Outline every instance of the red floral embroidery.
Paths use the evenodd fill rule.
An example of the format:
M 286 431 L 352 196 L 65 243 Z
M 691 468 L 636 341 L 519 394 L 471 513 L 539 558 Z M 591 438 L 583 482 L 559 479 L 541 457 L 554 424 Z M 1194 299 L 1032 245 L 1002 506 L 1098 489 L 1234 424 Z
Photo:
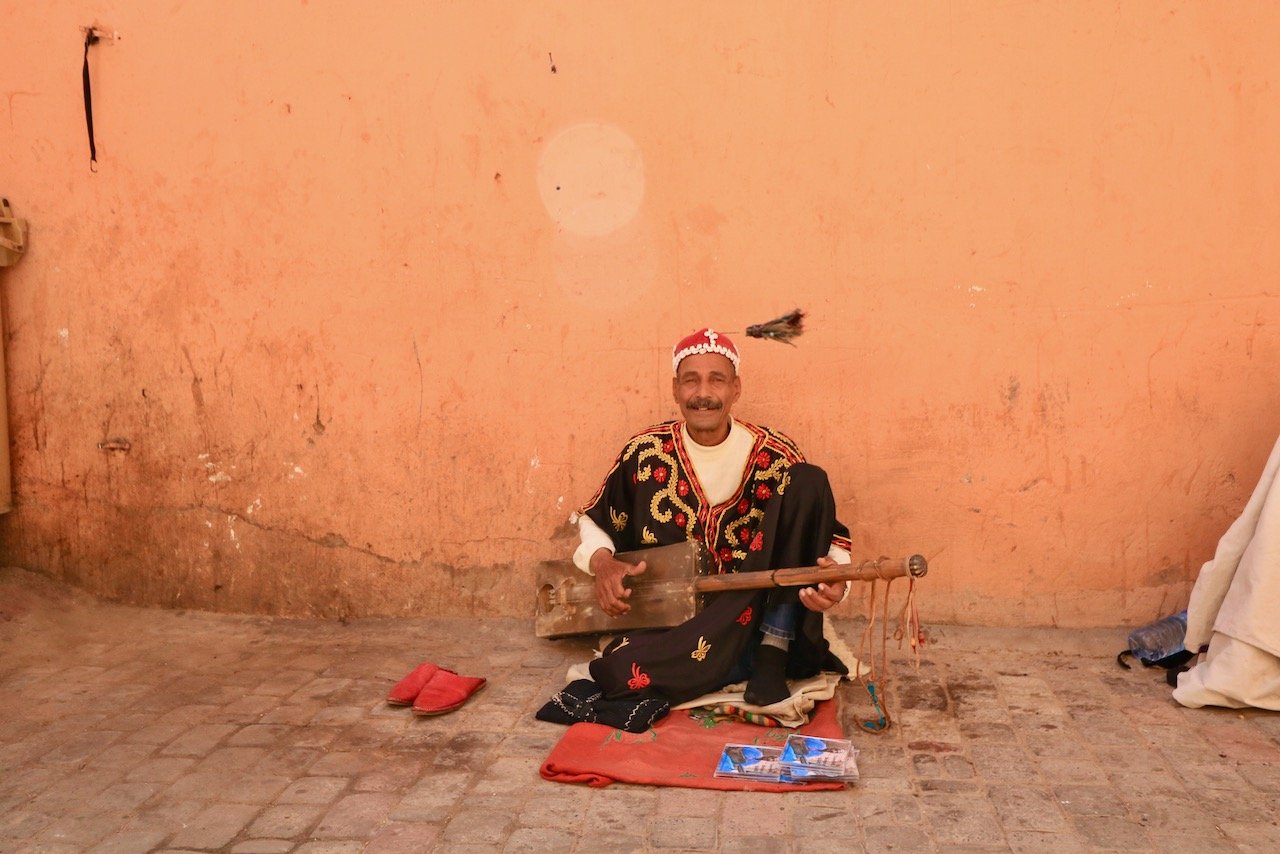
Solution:
M 689 482 L 683 479 L 679 479 L 677 486 L 677 492 L 682 497 L 687 496 L 690 490 L 690 486 Z
M 718 556 L 722 563 L 729 563 L 732 559 L 732 552 L 730 548 L 726 547 L 722 547 L 718 552 Z
M 737 506 L 737 510 L 740 515 L 745 515 L 748 511 L 750 505 L 747 499 L 743 498 Z
M 674 449 L 674 443 L 670 440 L 665 440 L 662 444 L 662 449 L 664 453 L 672 453 Z
M 772 459 L 768 453 L 762 450 L 756 455 L 756 463 L 759 468 L 767 468 L 771 464 Z
M 739 616 L 736 621 L 740 624 L 745 626 L 750 623 L 753 615 L 753 610 L 749 605 Z
M 772 491 L 768 484 L 763 483 L 758 485 L 755 491 L 756 497 L 761 500 L 767 500 L 772 496 Z
M 658 467 L 653 471 L 653 476 L 656 481 L 661 484 L 666 482 L 668 478 L 668 469 L 665 467 Z
M 739 529 L 739 538 L 742 543 L 747 543 L 750 537 L 750 532 L 746 527 Z
M 677 526 L 682 528 L 685 527 L 687 520 L 687 516 L 682 512 L 677 512 L 674 517 L 674 521 Z
M 640 690 L 646 687 L 650 684 L 650 677 L 640 670 L 637 663 L 633 663 L 631 670 L 632 677 L 627 684 L 631 690 Z
M 633 485 L 638 484 L 638 474 L 634 472 L 631 474 L 631 478 Z
M 751 542 L 749 547 L 751 551 L 760 551 L 763 547 L 764 537 L 762 532 L 757 532 Z

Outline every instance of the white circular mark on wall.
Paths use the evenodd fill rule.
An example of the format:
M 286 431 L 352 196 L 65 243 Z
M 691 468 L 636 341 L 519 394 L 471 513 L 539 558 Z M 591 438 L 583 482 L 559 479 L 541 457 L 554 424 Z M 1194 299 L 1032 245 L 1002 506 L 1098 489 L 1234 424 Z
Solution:
M 614 232 L 633 219 L 642 204 L 645 187 L 643 161 L 639 150 L 633 140 L 619 128 L 610 124 L 590 122 L 570 126 L 550 139 L 544 148 L 538 164 L 537 183 L 543 202 L 551 216 L 561 227 L 576 234 L 588 236 L 601 236 Z

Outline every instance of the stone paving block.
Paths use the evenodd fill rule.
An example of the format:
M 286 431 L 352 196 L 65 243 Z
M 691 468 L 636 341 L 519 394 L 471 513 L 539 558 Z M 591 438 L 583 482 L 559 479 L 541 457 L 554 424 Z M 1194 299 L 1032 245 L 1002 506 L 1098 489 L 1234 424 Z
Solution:
M 78 814 L 85 812 L 87 803 L 121 778 L 122 774 L 116 769 L 82 769 L 77 773 L 64 775 L 62 779 L 47 788 L 28 803 L 31 809 L 57 815 Z
M 295 849 L 295 854 L 362 854 L 366 843 L 362 840 L 335 840 L 333 841 L 307 841 Z
M 324 708 L 320 703 L 308 703 L 289 705 L 275 705 L 259 717 L 258 723 L 267 724 L 277 724 L 301 727 L 311 722 L 317 713 Z
M 244 746 L 274 746 L 286 740 L 295 731 L 294 727 L 281 724 L 264 724 L 252 723 L 242 727 L 226 740 L 226 744 L 233 747 Z
M 210 769 L 202 771 L 191 771 L 179 777 L 160 794 L 164 799 L 175 801 L 206 800 L 217 799 L 229 790 L 236 780 L 220 769 Z
M 658 789 L 656 796 L 655 815 L 659 820 L 665 816 L 697 816 L 701 817 L 716 816 L 719 812 L 720 803 L 725 799 L 725 793 L 712 790 L 668 787 Z M 770 805 L 762 801 L 756 801 L 755 806 L 766 811 Z
M 985 844 L 988 840 L 1001 838 L 1002 830 L 991 802 L 968 795 L 929 793 L 921 796 L 922 812 L 931 836 L 940 846 L 955 846 L 973 844 Z
M 127 737 L 127 741 L 151 745 L 164 745 L 191 729 L 188 725 L 176 723 L 152 723 L 144 728 L 132 733 Z
M 1035 773 L 1042 779 L 1065 783 L 1088 784 L 1107 779 L 1105 767 L 1077 751 L 1075 755 L 1049 757 L 1048 756 L 1035 757 Z
M 1243 850 L 1248 851 L 1273 851 L 1280 850 L 1280 826 L 1273 821 L 1269 823 L 1255 822 L 1222 822 L 1222 830 L 1228 839 Z
M 489 770 L 477 781 L 472 790 L 475 795 L 511 795 L 523 793 L 532 785 L 542 782 L 538 772 L 541 761 L 524 758 L 510 758 L 504 757 L 498 759 L 489 766 Z
M 347 795 L 330 807 L 312 833 L 312 837 L 318 839 L 348 839 L 355 838 L 368 839 L 386 819 L 397 803 L 397 797 L 376 793 L 360 793 Z
M 247 830 L 247 836 L 263 838 L 290 838 L 304 835 L 320 818 L 326 808 L 322 805 L 308 804 L 273 805 L 262 810 Z
M 108 836 L 88 850 L 90 854 L 136 854 L 157 848 L 171 834 L 169 830 L 156 827 L 146 828 L 127 828 Z
M 738 836 L 728 835 L 722 830 L 719 839 L 719 850 L 731 852 L 742 852 L 742 854 L 790 854 L 793 847 L 788 839 L 777 836 L 758 836 L 754 835 Z
M 351 679 L 337 678 L 325 678 L 321 677 L 312 679 L 300 687 L 289 696 L 290 701 L 294 702 L 310 700 L 316 700 L 326 698 L 350 684 Z
M 161 749 L 161 754 L 168 756 L 194 756 L 201 757 L 212 751 L 218 743 L 235 731 L 235 726 L 223 724 L 197 724 Z
M 432 760 L 434 766 L 442 768 L 456 768 L 470 770 L 480 770 L 489 766 L 495 747 L 495 739 L 487 733 L 468 731 L 457 734 L 443 745 Z
M 791 807 L 791 818 L 790 827 L 793 837 L 806 837 L 826 835 L 837 832 L 848 823 L 851 815 L 846 806 L 838 806 L 826 804 L 813 804 L 806 800 L 798 800 Z M 789 797 L 784 794 L 779 797 Z
M 1238 823 L 1245 824 L 1261 821 L 1276 821 L 1276 801 L 1269 794 L 1250 790 L 1245 791 L 1212 790 L 1196 793 L 1195 800 L 1205 812 L 1219 822 Z
M 441 828 L 438 824 L 422 822 L 393 822 L 385 823 L 370 840 L 364 850 L 364 854 L 416 854 L 437 849 L 437 843 Z M 570 851 L 577 838 L 568 834 L 568 844 L 562 847 L 534 849 L 544 851 Z
M 214 750 L 198 762 L 194 770 L 198 773 L 209 771 L 218 771 L 226 773 L 242 772 L 254 767 L 267 755 L 268 750 L 258 747 L 222 747 Z
M 221 798 L 228 802 L 234 803 L 263 805 L 273 802 L 292 782 L 292 777 L 272 776 L 252 771 L 240 776 L 238 780 L 223 791 Z
M 366 710 L 360 706 L 325 706 L 318 709 L 310 723 L 333 726 L 348 726 L 364 719 L 367 715 Z M 410 710 L 400 707 L 394 707 L 398 713 L 395 717 L 402 717 L 412 714 Z
M 468 772 L 436 771 L 426 776 L 404 796 L 390 814 L 391 820 L 413 822 L 443 822 L 452 812 L 455 805 L 468 797 L 468 790 L 474 778 Z
M 349 786 L 350 780 L 344 777 L 325 777 L 313 776 L 300 779 L 293 783 L 277 798 L 277 802 L 283 804 L 327 804 L 332 802 Z
M 933 842 L 922 828 L 915 826 L 885 825 L 867 827 L 863 829 L 863 850 L 867 852 L 928 852 L 936 850 Z M 856 850 L 850 841 L 857 837 L 852 831 L 845 843 L 845 851 Z
M 165 696 L 166 702 L 173 704 L 162 714 L 156 718 L 155 725 L 181 725 L 188 729 L 197 725 L 204 723 L 209 716 L 219 711 L 219 707 L 208 705 L 186 704 L 182 699 L 174 696 L 166 691 Z
M 231 854 L 285 854 L 292 851 L 295 843 L 289 839 L 264 839 L 247 840 L 237 843 L 230 848 Z
M 356 777 L 353 788 L 359 792 L 404 792 L 413 786 L 422 775 L 423 761 L 394 754 L 391 758 L 375 757 L 373 769 Z
M 128 781 L 134 781 L 164 783 L 172 783 L 189 769 L 195 765 L 196 759 L 189 757 L 161 757 L 147 760 L 130 770 L 125 777 Z
M 1250 763 L 1237 766 L 1236 770 L 1240 776 L 1256 789 L 1274 794 L 1280 793 L 1280 764 L 1261 764 Z
M 84 850 L 119 831 L 123 823 L 118 816 L 98 813 L 87 815 L 65 815 L 56 817 L 34 837 L 40 843 L 62 843 L 73 844 Z
M 314 725 L 296 728 L 290 739 L 291 746 L 308 749 L 328 749 L 331 745 L 335 745 L 342 731 L 337 728 Z M 345 745 L 348 749 L 354 745 Z
M 88 764 L 94 766 L 115 768 L 125 771 L 130 770 L 148 759 L 155 750 L 155 746 L 141 743 L 118 743 L 104 750 L 89 760 Z
M 296 746 L 272 750 L 257 763 L 252 770 L 258 773 L 269 775 L 297 776 L 305 772 L 325 755 L 320 749 Z
M 463 808 L 450 817 L 445 824 L 441 836 L 442 842 L 447 846 L 466 844 L 497 846 L 504 842 L 513 828 L 514 822 L 511 816 L 491 811 Z M 607 833 L 609 829 L 605 828 L 602 832 Z
M 278 700 L 270 696 L 252 694 L 241 696 L 225 706 L 223 710 L 224 714 L 235 716 L 245 716 L 245 723 L 255 721 L 262 715 L 279 706 Z
M 1000 785 L 989 787 L 988 796 L 996 812 L 999 821 L 1004 830 L 1043 831 L 1062 833 L 1070 828 L 1054 796 L 1048 792 L 1023 785 Z
M 89 807 L 95 811 L 119 813 L 126 813 L 133 810 L 153 796 L 158 788 L 157 784 L 140 782 L 127 782 L 115 784 L 109 787 L 89 802 Z
M 378 760 L 372 753 L 351 751 L 335 751 L 327 753 L 315 761 L 308 771 L 312 774 L 322 776 L 336 776 L 353 777 L 378 764 Z
M 233 804 L 213 804 L 192 818 L 186 825 L 176 832 L 170 841 L 170 846 L 200 849 L 218 849 L 227 846 L 245 827 L 255 817 L 258 807 Z
M 649 826 L 649 842 L 652 847 L 658 849 L 706 850 L 716 848 L 718 829 L 715 817 L 673 816 L 664 816 L 651 822 Z
M 70 737 L 48 752 L 41 758 L 42 762 L 61 765 L 79 765 L 87 762 L 108 747 L 112 743 L 114 734 L 91 732 L 84 732 Z
M 1218 790 L 1238 791 L 1248 786 L 1241 774 L 1233 767 L 1220 761 L 1204 764 L 1185 764 L 1175 765 L 1173 772 L 1191 791 Z
M 1077 830 L 1092 847 L 1130 851 L 1145 851 L 1152 849 L 1152 842 L 1144 827 L 1135 821 L 1123 816 L 1105 815 L 1073 815 L 1072 820 Z
M 1129 814 L 1125 802 L 1116 799 L 1114 790 L 1108 786 L 1087 786 L 1069 785 L 1055 787 L 1053 792 L 1062 811 L 1070 815 L 1079 816 L 1123 816 Z
M 250 693 L 265 695 L 278 698 L 285 695 L 293 694 L 315 678 L 314 672 L 293 669 L 273 671 L 271 676 L 252 689 Z
M 1085 838 L 1073 829 L 1062 832 L 1056 832 L 1013 830 L 1006 832 L 1006 839 L 1010 851 L 1016 854 L 1076 854 L 1088 850 L 1089 846 Z
M 544 827 L 563 828 L 574 832 L 582 823 L 589 794 L 580 787 L 561 785 L 556 792 L 544 793 L 536 792 L 522 804 L 517 820 L 518 825 L 529 827 Z

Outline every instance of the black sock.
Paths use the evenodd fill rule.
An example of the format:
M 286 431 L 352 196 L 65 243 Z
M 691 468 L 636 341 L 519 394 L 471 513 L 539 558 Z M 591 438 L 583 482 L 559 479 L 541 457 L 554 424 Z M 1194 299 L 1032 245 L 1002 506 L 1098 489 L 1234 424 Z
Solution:
M 747 703 L 759 706 L 767 706 L 787 699 L 792 694 L 786 683 L 785 673 L 788 656 L 788 651 L 768 644 L 761 644 L 756 652 L 752 675 L 749 680 L 743 697 Z

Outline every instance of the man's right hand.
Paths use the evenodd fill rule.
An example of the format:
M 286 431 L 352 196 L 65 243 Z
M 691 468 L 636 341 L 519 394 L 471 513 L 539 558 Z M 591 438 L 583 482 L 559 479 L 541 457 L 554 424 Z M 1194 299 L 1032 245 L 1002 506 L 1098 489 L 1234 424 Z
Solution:
M 589 562 L 595 578 L 595 591 L 600 608 L 608 615 L 616 617 L 628 613 L 631 607 L 626 601 L 632 592 L 624 586 L 624 578 L 644 573 L 648 565 L 643 561 L 634 565 L 617 560 L 607 548 L 596 549 Z

